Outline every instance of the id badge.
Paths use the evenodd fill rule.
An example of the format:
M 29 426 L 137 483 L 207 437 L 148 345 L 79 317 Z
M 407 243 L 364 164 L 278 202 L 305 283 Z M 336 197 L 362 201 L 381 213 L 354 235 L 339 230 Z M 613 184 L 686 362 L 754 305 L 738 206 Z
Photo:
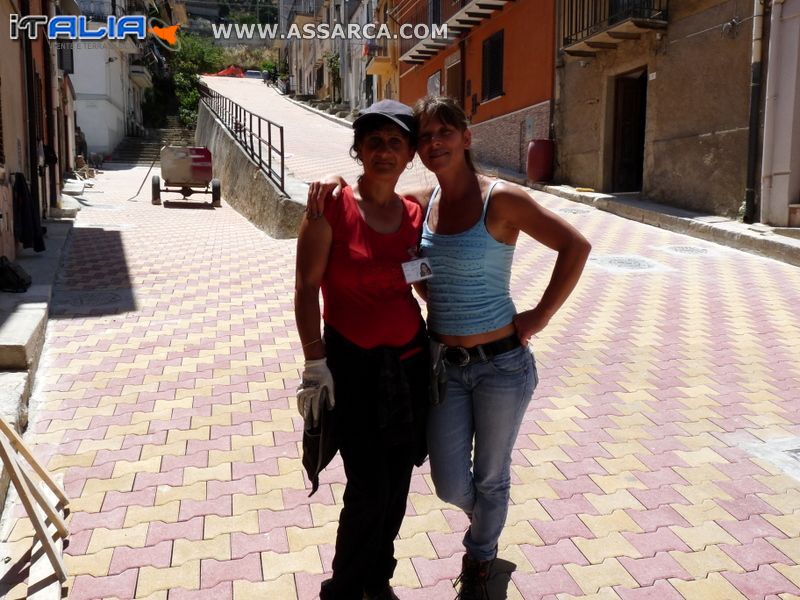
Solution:
M 426 257 L 409 261 L 402 264 L 403 271 L 406 283 L 410 284 L 433 277 L 433 272 L 429 261 Z

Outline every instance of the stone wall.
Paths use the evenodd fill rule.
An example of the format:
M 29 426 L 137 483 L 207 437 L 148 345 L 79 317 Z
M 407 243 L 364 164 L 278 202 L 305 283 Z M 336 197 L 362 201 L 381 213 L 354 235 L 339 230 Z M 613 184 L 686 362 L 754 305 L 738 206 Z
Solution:
M 223 199 L 236 210 L 260 229 L 275 238 L 282 239 L 296 237 L 305 211 L 305 186 L 287 177 L 285 186 L 290 196 L 280 191 L 277 187 L 246 154 L 244 150 L 202 101 L 199 108 L 195 139 L 196 145 L 209 147 L 212 155 L 213 176 L 220 180 Z
M 620 40 L 616 49 L 599 51 L 595 57 L 561 57 L 557 70 L 555 118 L 557 159 L 556 180 L 575 186 L 589 187 L 601 192 L 612 193 L 615 77 L 645 68 L 648 75 L 642 194 L 650 200 L 692 210 L 734 217 L 744 199 L 747 153 L 750 58 L 752 23 L 742 11 L 742 5 L 731 0 L 678 0 L 670 3 L 669 25 L 666 31 L 643 32 L 640 40 Z M 738 25 L 729 25 L 735 16 L 740 20 Z
M 547 101 L 486 121 L 471 126 L 473 137 L 472 151 L 476 160 L 482 164 L 500 167 L 524 173 L 526 169 L 528 143 L 534 139 L 549 139 L 550 103 Z

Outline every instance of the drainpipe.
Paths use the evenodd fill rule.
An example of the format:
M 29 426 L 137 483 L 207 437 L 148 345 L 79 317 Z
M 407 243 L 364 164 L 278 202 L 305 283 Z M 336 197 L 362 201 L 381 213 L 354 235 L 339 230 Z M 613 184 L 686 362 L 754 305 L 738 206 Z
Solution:
M 755 210 L 755 191 L 757 163 L 759 124 L 759 113 L 762 77 L 762 57 L 764 10 L 762 0 L 754 0 L 754 9 L 751 64 L 750 100 L 749 115 L 749 127 L 744 217 L 744 223 L 753 223 Z
M 769 59 L 765 99 L 765 107 L 764 140 L 762 158 L 761 195 L 761 222 L 768 222 L 773 182 L 774 135 L 775 125 L 775 112 L 777 108 L 777 83 L 780 71 L 779 35 L 781 30 L 780 24 L 782 17 L 782 10 L 785 0 L 772 0 L 772 7 L 768 55 Z
M 22 43 L 25 74 L 25 93 L 27 109 L 28 149 L 29 183 L 32 196 L 35 202 L 40 203 L 39 193 L 40 183 L 38 168 L 38 160 L 36 130 L 36 117 L 34 99 L 34 88 L 35 82 L 33 74 L 34 69 L 33 56 L 30 37 L 25 32 Z M 28 16 L 30 12 L 29 0 L 21 0 L 20 11 L 21 16 Z

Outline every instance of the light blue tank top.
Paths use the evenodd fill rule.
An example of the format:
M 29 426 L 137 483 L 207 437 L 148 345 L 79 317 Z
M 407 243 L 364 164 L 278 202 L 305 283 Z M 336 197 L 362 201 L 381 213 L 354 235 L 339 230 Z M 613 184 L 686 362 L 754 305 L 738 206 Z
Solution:
M 494 182 L 489 188 L 481 217 L 475 225 L 460 234 L 445 235 L 432 232 L 427 224 L 431 208 L 438 200 L 439 186 L 434 189 L 423 224 L 421 247 L 422 256 L 429 257 L 434 276 L 427 281 L 428 297 L 428 325 L 432 332 L 444 335 L 472 335 L 495 330 L 511 322 L 516 312 L 509 289 L 512 262 L 515 246 L 499 242 L 487 230 L 485 222 L 492 191 L 498 182 Z

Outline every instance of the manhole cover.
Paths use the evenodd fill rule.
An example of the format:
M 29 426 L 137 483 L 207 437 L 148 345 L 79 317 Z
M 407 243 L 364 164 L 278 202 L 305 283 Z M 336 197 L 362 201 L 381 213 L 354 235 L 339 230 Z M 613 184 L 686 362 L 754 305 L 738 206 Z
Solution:
M 659 264 L 644 257 L 633 255 L 613 255 L 611 256 L 604 256 L 592 258 L 589 261 L 598 266 L 612 270 L 629 271 L 639 271 L 656 270 L 662 267 Z
M 572 207 L 563 208 L 557 209 L 557 212 L 563 214 L 585 214 L 590 212 L 590 209 L 586 208 Z
M 679 246 L 667 246 L 665 249 L 669 252 L 676 254 L 697 256 L 700 255 L 708 255 L 708 249 L 702 247 L 696 246 L 687 245 L 683 246 L 677 245 Z
M 119 293 L 104 291 L 97 291 L 95 292 L 61 292 L 56 294 L 56 299 L 59 304 L 74 306 L 100 306 L 119 303 L 123 298 Z

